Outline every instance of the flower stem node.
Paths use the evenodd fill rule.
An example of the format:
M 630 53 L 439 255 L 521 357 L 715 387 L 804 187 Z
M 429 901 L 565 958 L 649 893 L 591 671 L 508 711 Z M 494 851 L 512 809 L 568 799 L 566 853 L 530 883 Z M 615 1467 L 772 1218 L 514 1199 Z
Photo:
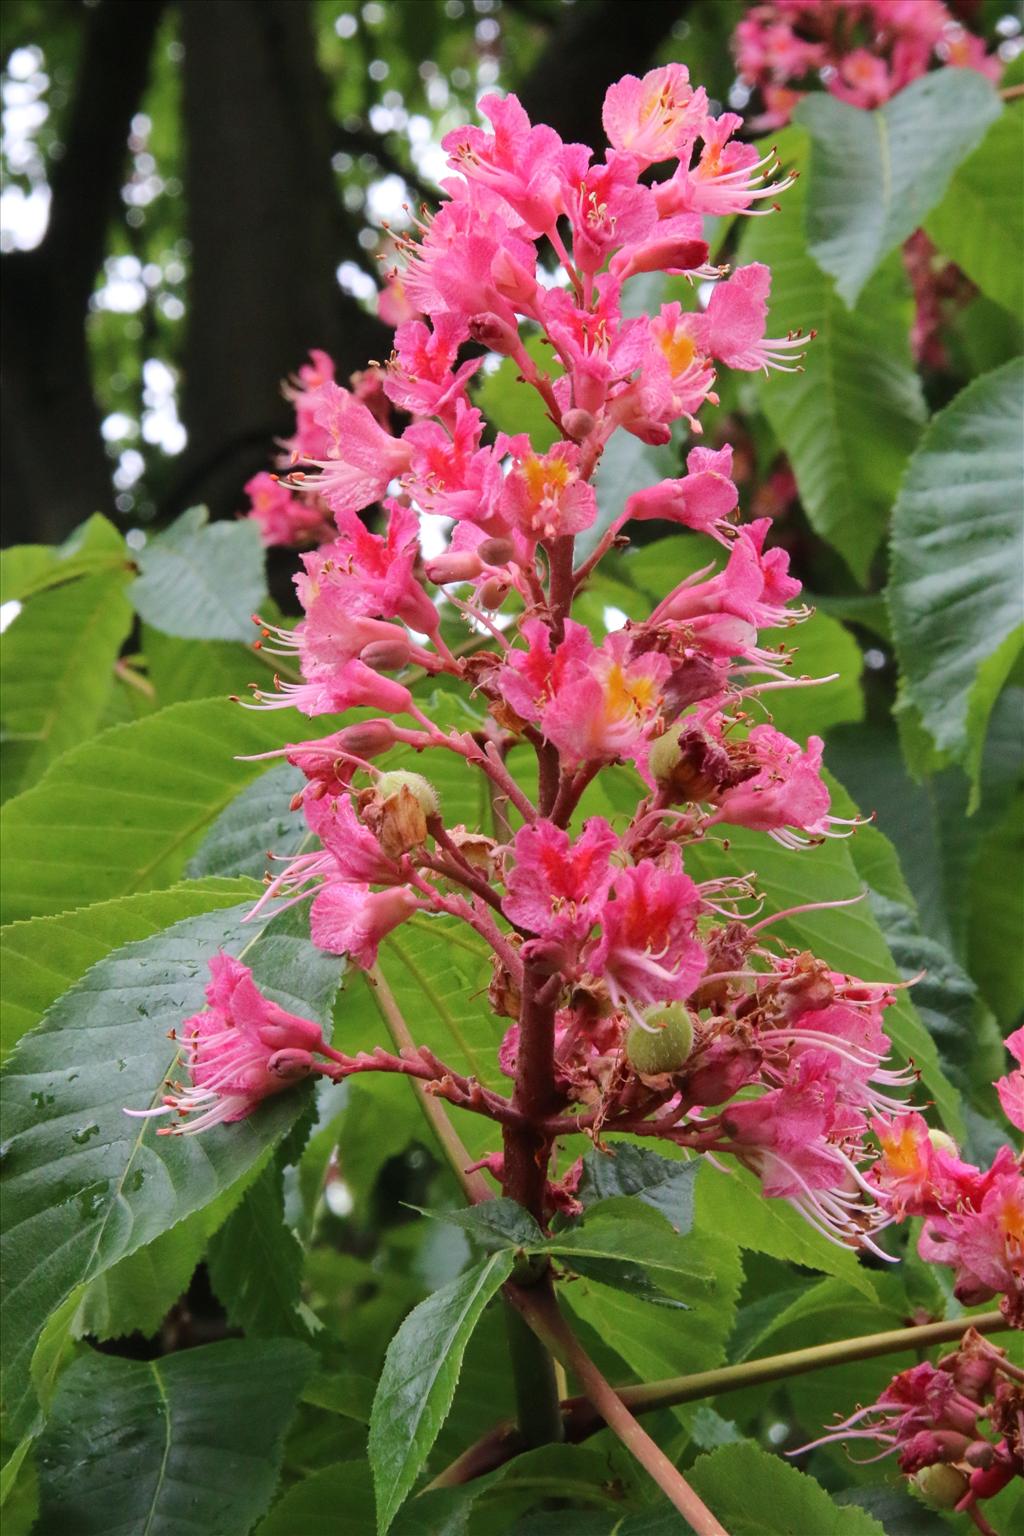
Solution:
M 911 1485 L 923 1502 L 933 1509 L 944 1510 L 953 1510 L 967 1492 L 969 1485 L 969 1478 L 956 1467 L 943 1463 L 935 1463 L 922 1468 L 912 1476 Z
M 682 1003 L 674 1003 L 663 1007 L 648 1009 L 641 1020 L 633 1025 L 628 1032 L 625 1045 L 626 1055 L 631 1066 L 641 1075 L 650 1076 L 676 1071 L 686 1062 L 692 1051 L 694 1040 L 693 1025 L 688 1011 Z

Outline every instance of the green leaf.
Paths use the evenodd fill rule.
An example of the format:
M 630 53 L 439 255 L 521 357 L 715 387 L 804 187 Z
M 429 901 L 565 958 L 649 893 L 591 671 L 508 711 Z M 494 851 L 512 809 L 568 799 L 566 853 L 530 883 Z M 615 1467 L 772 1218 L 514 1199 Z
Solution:
M 677 1234 L 660 1211 L 624 1196 L 593 1205 L 579 1224 L 565 1229 L 535 1247 L 532 1251 L 555 1254 L 572 1262 L 574 1256 L 632 1261 L 656 1272 L 704 1281 L 709 1278 L 709 1260 L 701 1245 Z
M 1024 948 L 1019 941 L 1024 928 L 1024 886 L 1019 878 L 1024 861 L 1024 797 L 1019 797 L 996 829 L 981 843 L 971 876 L 969 890 L 968 958 L 971 975 L 977 979 L 986 999 L 1004 1029 L 1009 1029 L 1024 1011 Z
M 696 1161 L 686 1162 L 668 1159 L 627 1141 L 616 1141 L 604 1143 L 605 1150 L 589 1148 L 583 1159 L 583 1169 L 577 1193 L 584 1206 L 588 1207 L 607 1198 L 632 1196 L 661 1214 L 679 1234 L 686 1234 L 692 1226 L 694 1217 L 694 1183 L 700 1164 Z
M 874 111 L 864 111 L 825 93 L 810 93 L 799 105 L 794 116 L 811 134 L 812 146 L 807 225 L 810 251 L 824 271 L 837 278 L 837 290 L 851 309 L 881 261 L 919 227 L 945 194 L 955 167 L 975 148 L 1003 109 L 996 91 L 984 77 L 971 70 L 947 69 L 924 75 Z
M 123 537 L 110 521 L 100 514 L 95 514 L 74 531 L 61 546 L 33 545 L 14 546 L 0 552 L 0 602 L 22 601 L 50 587 L 57 586 L 86 575 L 119 570 L 127 573 L 131 567 L 131 560 Z
M 292 811 L 289 806 L 293 796 L 307 781 L 300 771 L 285 763 L 271 768 L 241 792 L 214 822 L 186 868 L 189 877 L 235 874 L 261 878 L 267 869 L 270 853 L 281 858 L 296 853 L 311 836 L 300 810 Z
M 485 1307 L 511 1273 L 514 1261 L 509 1253 L 495 1253 L 420 1304 L 406 1318 L 389 1347 L 373 1407 L 370 1426 L 369 1455 L 373 1471 L 380 1536 L 388 1530 L 410 1490 L 450 1409 L 467 1343 Z
M 1 817 L 4 913 L 6 922 L 74 909 L 87 903 L 165 886 L 175 880 L 210 826 L 244 786 L 266 769 L 262 762 L 238 762 L 235 754 L 257 753 L 279 746 L 284 733 L 279 715 L 244 710 L 226 701 L 210 700 L 175 705 L 131 724 L 113 728 L 67 752 L 36 785 L 9 801 Z
M 258 679 L 267 687 L 272 677 L 272 670 L 267 664 L 272 659 L 239 642 L 187 640 L 165 634 L 151 626 L 143 625 L 141 641 L 149 678 L 160 707 L 180 702 L 244 696 L 248 685 Z
M 926 218 L 924 228 L 941 252 L 955 262 L 987 296 L 1017 316 L 1024 314 L 1024 277 L 1021 272 L 1020 253 L 1024 240 L 1024 217 L 1019 188 L 1020 168 L 1024 155 L 1024 113 L 1019 107 L 1009 107 L 991 126 L 980 146 L 956 168 L 945 197 Z
M 313 1359 L 309 1350 L 292 1340 L 258 1343 L 231 1340 L 144 1362 L 97 1355 L 80 1359 L 64 1376 L 41 1446 L 41 1536 L 178 1536 L 185 1528 L 228 1536 L 245 1536 L 271 1500 L 281 1460 L 284 1434 Z
M 882 1536 L 886 1536 L 882 1526 L 867 1513 L 851 1506 L 838 1507 L 815 1480 L 748 1441 L 725 1446 L 697 1459 L 688 1475 L 692 1486 L 730 1532 L 730 1536 L 811 1536 Z
M 132 610 L 124 594 L 129 575 L 124 568 L 95 574 L 43 592 L 29 599 L 5 636 L 0 667 L 0 696 L 3 700 L 4 796 L 34 782 L 54 759 L 95 732 L 114 683 L 114 665 L 132 622 Z
M 329 1532 L 343 1529 L 345 1536 L 375 1536 L 376 1530 L 372 1489 L 366 1461 L 347 1461 L 324 1467 L 287 1489 L 255 1531 L 254 1536 L 325 1536 Z M 338 1527 L 342 1511 L 344 1524 Z
M 234 1325 L 243 1328 L 247 1336 L 308 1337 L 309 1331 L 299 1315 L 304 1251 L 285 1220 L 281 1168 L 272 1164 L 259 1175 L 212 1241 L 206 1258 L 212 1286 Z
M 155 1105 L 179 1051 L 166 1032 L 203 1007 L 208 958 L 219 949 L 245 954 L 259 985 L 290 1011 L 328 1022 L 340 964 L 311 946 L 293 909 L 261 928 L 241 925 L 246 907 L 185 920 L 151 939 L 126 946 L 101 961 L 50 1009 L 40 1028 L 20 1041 L 4 1075 L 6 1235 L 3 1250 L 8 1289 L 4 1305 L 3 1341 L 14 1425 L 26 1424 L 32 1412 L 27 1395 L 30 1357 L 50 1314 L 67 1303 L 83 1285 L 211 1203 L 265 1160 L 308 1102 L 308 1088 L 281 1094 L 240 1123 L 214 1127 L 200 1137 L 159 1137 L 149 1120 L 130 1120 L 123 1108 Z
M 208 522 L 209 513 L 205 507 L 193 507 L 161 533 L 149 539 L 137 558 L 141 573 L 130 592 L 136 611 L 145 622 L 168 634 L 187 639 L 224 640 L 250 640 L 253 634 L 252 614 L 267 599 L 264 558 L 258 527 L 250 520 Z
M 0 973 L 2 977 L 3 1017 L 0 1038 L 4 1058 L 22 1035 L 37 1024 L 49 1006 L 95 963 L 123 943 L 148 937 L 183 918 L 237 904 L 244 895 L 259 896 L 259 887 L 247 881 L 208 878 L 180 884 L 166 891 L 145 893 L 103 902 L 68 913 L 10 924 L 0 930 Z
M 499 1251 L 530 1250 L 544 1243 L 543 1233 L 532 1215 L 515 1201 L 504 1197 L 485 1201 L 473 1206 L 448 1210 L 426 1211 L 421 1213 L 464 1230 L 486 1251 Z
M 1024 436 L 1020 433 L 1024 365 L 1018 360 L 972 382 L 931 422 L 912 461 L 894 510 L 889 598 L 896 650 L 909 696 L 939 750 L 951 753 L 976 781 L 991 708 L 1024 643 L 1018 562 L 1008 556 L 1018 537 L 1020 490 L 1024 469 Z
M 772 269 L 772 291 L 769 326 L 775 336 L 800 328 L 817 332 L 808 345 L 801 374 L 774 374 L 756 381 L 757 398 L 796 475 L 801 501 L 816 532 L 837 549 L 862 585 L 884 531 L 906 462 L 917 441 L 927 411 L 909 350 L 910 296 L 899 255 L 890 256 L 868 285 L 856 310 L 851 313 L 807 250 L 802 225 L 805 178 L 785 194 L 781 213 L 748 222 L 740 250 L 741 262 L 762 261 Z M 784 159 L 801 164 L 806 138 L 795 129 L 779 139 Z

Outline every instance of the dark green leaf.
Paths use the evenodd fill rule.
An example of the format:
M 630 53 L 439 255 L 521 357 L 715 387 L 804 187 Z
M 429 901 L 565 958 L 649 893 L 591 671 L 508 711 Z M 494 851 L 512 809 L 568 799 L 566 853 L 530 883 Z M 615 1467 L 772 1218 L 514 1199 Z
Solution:
M 131 600 L 143 621 L 176 637 L 211 640 L 250 640 L 254 633 L 252 614 L 266 599 L 264 556 L 257 525 L 249 520 L 208 522 L 208 511 L 194 506 L 161 533 L 149 539 L 137 558 L 141 573 L 131 590 Z
M 257 1527 L 253 1536 L 317 1536 L 335 1531 L 342 1536 L 375 1536 L 376 1530 L 373 1495 L 369 1471 L 365 1461 L 346 1461 L 320 1469 L 288 1489 Z
M 837 549 L 862 584 L 885 527 L 908 458 L 917 441 L 927 411 L 908 347 L 911 310 L 908 287 L 899 256 L 893 254 L 870 282 L 857 309 L 852 314 L 806 249 L 802 225 L 803 179 L 786 193 L 780 214 L 750 221 L 739 252 L 742 262 L 764 261 L 773 272 L 769 323 L 771 335 L 814 329 L 817 337 L 808 344 L 801 375 L 775 374 L 756 382 L 759 403 L 792 464 L 804 508 L 816 532 Z M 805 138 L 796 130 L 789 130 L 780 145 L 784 158 L 800 165 Z
M 100 903 L 68 913 L 10 924 L 0 930 L 0 966 L 3 1000 L 2 1053 L 5 1057 L 22 1035 L 37 1024 L 50 1004 L 111 950 L 133 940 L 148 937 L 183 918 L 237 904 L 243 896 L 257 897 L 260 889 L 252 882 L 212 878 L 183 883 L 163 892 L 148 892 Z
M 436 1219 L 459 1227 L 468 1232 L 478 1245 L 488 1251 L 531 1249 L 544 1242 L 543 1234 L 531 1214 L 512 1199 L 496 1198 L 473 1206 L 442 1211 L 428 1211 L 422 1213 Z
M 41 1509 L 38 1536 L 181 1536 L 187 1529 L 225 1536 L 246 1536 L 273 1496 L 285 1432 L 313 1356 L 303 1345 L 289 1341 L 254 1343 L 232 1340 L 144 1362 L 95 1355 L 78 1360 L 63 1379 L 41 1446 Z
M 292 811 L 289 807 L 292 796 L 307 783 L 301 772 L 286 763 L 271 768 L 241 792 L 214 822 L 186 869 L 188 876 L 245 875 L 260 879 L 268 868 L 271 853 L 280 858 L 296 853 L 311 835 L 300 810 Z
M 249 1336 L 307 1338 L 309 1331 L 299 1314 L 303 1261 L 303 1250 L 285 1220 L 281 1168 L 273 1163 L 259 1175 L 211 1242 L 206 1258 L 211 1282 L 231 1321 Z
M 695 1161 L 687 1162 L 667 1159 L 647 1149 L 626 1141 L 606 1142 L 604 1152 L 593 1147 L 585 1153 L 578 1195 L 585 1207 L 614 1196 L 634 1196 L 663 1215 L 677 1232 L 684 1234 L 691 1230 L 694 1214 L 694 1181 L 700 1165 Z
M 144 1108 L 156 1103 L 178 1055 L 166 1032 L 203 1006 L 208 958 L 219 949 L 245 953 L 259 984 L 287 1009 L 328 1022 L 340 963 L 316 950 L 302 932 L 294 910 L 273 921 L 266 930 L 240 925 L 246 907 L 185 920 L 153 938 L 114 951 L 53 1006 L 40 1027 L 20 1042 L 5 1073 L 5 1266 L 7 1281 L 3 1334 L 13 1423 L 27 1424 L 31 1411 L 26 1388 L 32 1352 L 51 1312 L 75 1303 L 79 1288 L 207 1205 L 259 1166 L 301 1113 L 309 1090 L 287 1092 L 235 1125 L 214 1127 L 200 1137 L 158 1137 L 152 1122 L 125 1117 L 124 1106 Z
M 867 1513 L 849 1506 L 840 1509 L 816 1481 L 748 1441 L 726 1446 L 697 1459 L 689 1473 L 691 1484 L 733 1536 L 826 1536 L 886 1536 L 882 1526 Z
M 894 511 L 889 597 L 896 648 L 908 693 L 939 750 L 951 753 L 976 779 L 990 712 L 1024 642 L 1018 562 L 1008 556 L 1019 535 L 1020 487 L 1024 476 L 1024 435 L 1020 431 L 1024 366 L 1018 360 L 974 381 L 933 419 L 910 465 Z
M 572 1268 L 577 1274 L 597 1281 L 606 1286 L 623 1291 L 629 1295 L 670 1310 L 681 1311 L 689 1310 L 687 1303 L 668 1294 L 652 1281 L 646 1270 L 638 1264 L 616 1259 L 583 1257 L 574 1253 L 571 1258 Z
M 710 1257 L 698 1243 L 677 1235 L 661 1212 L 630 1198 L 623 1197 L 612 1200 L 603 1200 L 586 1214 L 580 1224 L 568 1228 L 535 1247 L 534 1251 L 556 1254 L 571 1262 L 576 1254 L 586 1258 L 628 1260 L 652 1270 L 702 1281 L 708 1278 Z
M 812 135 L 812 150 L 806 223 L 811 251 L 823 270 L 837 278 L 837 290 L 851 309 L 882 260 L 920 226 L 945 193 L 954 169 L 977 145 L 1002 109 L 996 90 L 983 76 L 971 70 L 947 69 L 922 76 L 873 112 L 862 110 L 825 93 L 810 93 L 800 104 L 794 116 Z
M 513 1260 L 508 1252 L 493 1254 L 423 1302 L 408 1315 L 389 1346 L 371 1417 L 369 1451 L 374 1478 L 379 1536 L 390 1528 L 397 1512 L 407 1496 L 451 1406 L 466 1345 L 485 1307 L 511 1273 Z

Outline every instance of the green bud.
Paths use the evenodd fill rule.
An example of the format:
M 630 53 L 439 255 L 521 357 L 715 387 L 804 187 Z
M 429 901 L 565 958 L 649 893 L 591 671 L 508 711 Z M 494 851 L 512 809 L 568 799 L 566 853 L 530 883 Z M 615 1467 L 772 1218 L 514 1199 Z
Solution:
M 952 1510 L 963 1497 L 969 1486 L 969 1478 L 956 1467 L 945 1463 L 936 1463 L 920 1469 L 911 1478 L 911 1485 L 926 1504 L 935 1509 Z
M 929 1129 L 928 1138 L 932 1147 L 937 1151 L 959 1157 L 959 1149 L 953 1138 L 944 1131 L 937 1129 Z
M 639 1023 L 633 1024 L 626 1037 L 626 1056 L 631 1066 L 638 1072 L 645 1075 L 655 1075 L 676 1070 L 684 1064 L 692 1051 L 694 1035 L 692 1021 L 685 1006 L 678 1002 L 651 1009 L 644 1014 L 645 1028 Z
M 677 722 L 651 744 L 648 760 L 649 769 L 656 782 L 660 783 L 671 780 L 674 771 L 680 762 L 681 754 L 679 739 L 683 727 L 682 722 Z
M 379 775 L 375 784 L 376 791 L 382 800 L 387 800 L 396 795 L 404 788 L 410 792 L 419 804 L 425 816 L 437 815 L 440 808 L 439 796 L 433 785 L 424 776 L 414 772 L 403 770 L 392 770 Z

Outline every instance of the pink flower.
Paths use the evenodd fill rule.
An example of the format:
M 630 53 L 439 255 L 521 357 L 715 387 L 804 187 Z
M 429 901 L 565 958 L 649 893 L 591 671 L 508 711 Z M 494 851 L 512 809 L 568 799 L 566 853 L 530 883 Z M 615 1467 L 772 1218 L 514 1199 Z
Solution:
M 704 952 L 694 933 L 701 902 L 697 887 L 683 871 L 679 848 L 671 847 L 661 862 L 645 859 L 615 874 L 612 897 L 605 903 L 600 931 L 584 958 L 589 970 L 605 979 L 616 1006 L 625 1006 L 634 1012 L 645 1006 L 688 997 L 707 965 Z
M 419 416 L 436 415 L 445 419 L 454 418 L 455 401 L 463 395 L 470 379 L 482 365 L 483 358 L 470 359 L 453 372 L 459 348 L 469 335 L 466 324 L 459 316 L 441 312 L 429 326 L 417 320 L 400 325 L 395 336 L 395 351 L 389 362 L 383 387 L 389 399 L 402 410 Z
M 385 619 L 398 618 L 413 628 L 433 635 L 439 627 L 439 614 L 414 574 L 420 552 L 420 519 L 411 508 L 388 500 L 389 522 L 385 536 L 373 534 L 354 513 L 338 513 L 339 538 L 316 559 L 307 559 L 299 597 L 312 592 L 314 584 L 329 583 L 343 593 L 345 602 L 352 612 Z
M 954 1295 L 967 1306 L 977 1305 L 1000 1293 L 1006 1295 L 1008 1314 L 1024 1321 L 1024 1168 L 1008 1147 L 1001 1148 L 991 1168 L 982 1175 L 971 1201 L 946 1214 L 936 1214 L 927 1218 L 918 1244 L 919 1255 L 928 1262 L 951 1266 L 955 1272 Z
M 1010 1035 L 1005 1042 L 1007 1049 L 1020 1066 L 998 1080 L 995 1084 L 1003 1110 L 1007 1117 L 1017 1129 L 1024 1130 L 1024 1026 Z
M 698 581 L 695 577 L 681 584 L 658 605 L 651 618 L 655 623 L 668 619 L 684 621 L 719 614 L 732 615 L 755 630 L 787 624 L 804 615 L 785 606 L 799 592 L 801 583 L 788 574 L 789 556 L 780 548 L 764 552 L 764 543 L 771 526 L 771 519 L 761 519 L 739 528 L 725 571 L 708 580 Z
M 617 836 L 603 819 L 595 816 L 587 822 L 581 835 L 571 841 L 569 834 L 545 819 L 518 831 L 513 844 L 515 863 L 507 878 L 503 909 L 509 920 L 543 938 L 560 942 L 581 940 L 589 934 L 600 914 L 613 877 L 609 856 L 619 847 Z
M 575 621 L 567 620 L 562 642 L 554 647 L 550 628 L 539 619 L 527 619 L 519 627 L 527 648 L 510 651 L 498 677 L 499 693 L 524 720 L 539 722 L 545 707 L 558 692 L 567 676 L 576 676 L 581 668 L 585 667 L 595 650 L 588 629 Z
M 302 546 L 322 543 L 333 539 L 335 530 L 324 508 L 314 501 L 297 497 L 278 476 L 261 471 L 249 480 L 244 488 L 252 506 L 246 516 L 258 524 L 263 546 Z
M 671 670 L 669 658 L 654 651 L 633 655 L 632 637 L 624 630 L 612 634 L 583 662 L 567 668 L 540 715 L 541 728 L 546 738 L 558 747 L 565 766 L 631 757 L 639 750 L 645 731 L 656 719 L 663 698 L 663 685 Z
M 314 1060 L 314 1053 L 332 1055 L 318 1024 L 288 1013 L 257 990 L 250 969 L 223 951 L 209 960 L 210 982 L 206 989 L 208 1009 L 186 1020 L 181 1029 L 181 1050 L 191 1081 L 190 1087 L 172 1084 L 160 1107 L 144 1111 L 125 1110 L 127 1114 L 141 1118 L 175 1113 L 183 1122 L 162 1129 L 158 1134 L 196 1134 L 216 1124 L 244 1119 L 265 1099 L 326 1068 Z
M 547 540 L 582 531 L 593 523 L 597 514 L 596 496 L 592 486 L 581 479 L 578 471 L 579 449 L 573 443 L 559 442 L 547 454 L 539 455 L 533 451 L 527 437 L 515 439 L 511 446 L 514 454 L 513 468 L 505 480 L 499 503 L 499 513 L 530 540 Z
M 771 278 L 769 269 L 758 262 L 745 267 L 737 268 L 728 281 L 715 285 L 699 331 L 704 350 L 731 368 L 749 371 L 776 369 L 793 372 L 807 340 L 798 334 L 770 341 L 764 338 Z
M 283 393 L 294 405 L 296 416 L 296 431 L 292 438 L 285 440 L 283 444 L 288 453 L 285 463 L 295 463 L 299 460 L 313 462 L 330 455 L 330 441 L 328 433 L 315 419 L 315 413 L 320 403 L 320 390 L 324 384 L 335 380 L 335 364 L 327 353 L 318 349 L 311 349 L 309 362 L 299 366 L 297 377 L 287 383 Z
M 345 954 L 362 969 L 369 969 L 375 964 L 380 941 L 391 931 L 409 918 L 419 905 L 416 895 L 405 885 L 371 893 L 368 885 L 340 880 L 331 880 L 323 886 L 314 899 L 310 913 L 310 929 L 314 944 L 330 953 Z
M 600 269 L 611 251 L 624 245 L 636 245 L 651 236 L 659 219 L 653 192 L 639 182 L 637 162 L 631 155 L 616 153 L 613 149 L 604 164 L 595 164 L 573 183 L 565 201 L 573 235 L 573 259 L 580 270 L 592 275 Z
M 503 198 L 535 236 L 547 233 L 553 227 L 562 208 L 563 175 L 561 162 L 564 147 L 555 130 L 542 124 L 534 128 L 516 96 L 491 96 L 481 98 L 478 109 L 493 123 L 493 135 L 470 125 L 449 132 L 442 141 L 453 169 Z
M 405 472 L 409 465 L 410 453 L 408 445 L 383 430 L 369 409 L 350 393 L 328 380 L 315 389 L 314 421 L 326 433 L 326 452 L 318 459 L 303 455 L 322 472 L 309 482 L 308 488 L 316 491 L 335 513 L 358 512 L 383 496 L 391 480 Z M 291 477 L 300 484 L 304 480 L 300 473 Z
M 830 795 L 821 778 L 822 738 L 811 736 L 804 750 L 770 725 L 763 723 L 754 728 L 743 745 L 751 760 L 758 765 L 758 773 L 725 790 L 718 799 L 718 811 L 714 819 L 782 835 L 782 829 L 793 828 L 818 836 L 828 835 Z
M 650 71 L 641 79 L 627 74 L 607 90 L 601 119 L 609 142 L 615 149 L 627 152 L 635 158 L 641 170 L 654 163 L 686 155 L 707 114 L 707 97 L 704 88 L 692 89 L 687 68 L 680 64 L 669 64 Z
M 696 447 L 687 456 L 687 476 L 665 481 L 633 494 L 627 499 L 625 521 L 661 518 L 722 539 L 725 528 L 732 534 L 732 526 L 725 521 L 738 504 L 738 491 L 732 479 L 732 448 L 728 446 L 719 451 Z
M 480 447 L 485 422 L 479 411 L 460 398 L 456 403 L 454 425 L 449 429 L 434 421 L 421 421 L 406 429 L 405 438 L 412 452 L 411 488 L 418 504 L 424 511 L 452 518 L 456 521 L 468 520 L 495 536 L 501 536 L 507 529 L 496 508 L 503 487 L 502 454 L 496 447 Z

